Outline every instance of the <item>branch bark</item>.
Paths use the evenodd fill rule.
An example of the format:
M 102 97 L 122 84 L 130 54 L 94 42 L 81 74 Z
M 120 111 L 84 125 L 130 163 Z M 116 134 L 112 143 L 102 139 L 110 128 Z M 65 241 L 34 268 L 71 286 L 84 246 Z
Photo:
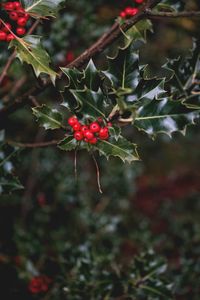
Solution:
M 146 10 L 146 14 L 148 18 L 152 19 L 156 19 L 160 18 L 163 19 L 180 18 L 195 18 L 200 17 L 200 12 L 198 11 L 193 11 L 175 12 L 153 12 L 150 10 Z

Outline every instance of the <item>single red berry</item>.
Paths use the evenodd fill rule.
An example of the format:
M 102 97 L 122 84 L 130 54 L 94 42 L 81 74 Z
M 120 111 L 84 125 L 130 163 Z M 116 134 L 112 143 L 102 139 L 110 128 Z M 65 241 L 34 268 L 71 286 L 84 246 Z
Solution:
M 17 10 L 21 8 L 21 3 L 17 1 L 15 1 L 12 3 L 15 10 Z
M 76 131 L 74 134 L 74 138 L 79 141 L 81 141 L 84 137 L 82 132 L 80 131 Z
M 112 127 L 112 123 L 110 122 L 108 122 L 107 125 L 108 127 Z
M 96 144 L 98 140 L 97 139 L 95 136 L 93 139 L 89 140 L 89 143 L 92 144 Z
M 81 130 L 83 133 L 88 130 L 88 126 L 84 125 L 81 127 Z
M 9 17 L 10 19 L 15 21 L 18 20 L 18 16 L 17 12 L 13 12 L 15 11 L 9 13 Z
M 140 4 L 144 2 L 144 0 L 135 0 L 136 3 Z
M 8 31 L 11 30 L 12 27 L 10 23 L 5 23 L 5 25 L 2 29 L 2 31 L 6 32 L 10 32 Z
M 17 23 L 19 26 L 24 27 L 26 25 L 27 21 L 28 20 L 24 17 L 20 17 L 19 19 L 18 17 Z
M 0 41 L 5 41 L 7 37 L 7 35 L 4 31 L 0 31 Z
M 25 28 L 21 27 L 19 27 L 16 29 L 16 33 L 20 36 L 24 35 L 26 32 Z
M 89 140 L 93 139 L 94 138 L 94 134 L 89 130 L 88 130 L 84 132 L 84 137 L 88 139 Z
M 132 13 L 132 7 L 126 7 L 124 12 L 125 12 L 126 15 L 131 15 Z
M 96 122 L 92 122 L 90 125 L 90 131 L 94 133 L 95 133 L 99 132 L 101 128 L 99 124 Z
M 139 8 L 132 8 L 131 16 L 133 16 L 137 14 L 139 10 L 137 9 Z
M 100 123 L 104 122 L 102 121 L 104 120 L 100 117 L 98 117 L 97 121 Z
M 12 2 L 8 2 L 3 5 L 3 6 L 5 10 L 9 11 L 10 10 L 14 10 L 14 6 Z
M 99 130 L 99 135 L 100 139 L 108 139 L 109 137 L 109 132 L 107 127 L 103 127 L 105 128 L 101 128 L 100 132 Z
M 12 34 L 8 34 L 7 37 L 6 41 L 7 40 L 9 42 L 14 39 L 15 39 L 15 36 Z
M 74 131 L 80 131 L 81 129 L 81 124 L 78 122 L 76 123 L 72 126 Z
M 68 51 L 66 54 L 66 62 L 68 63 L 72 62 L 75 58 L 75 56 L 73 52 L 74 51 Z
M 121 19 L 122 18 L 126 18 L 126 14 L 123 10 L 120 14 Z
M 77 117 L 75 116 L 73 116 L 68 119 L 68 123 L 70 126 L 74 126 L 78 121 Z

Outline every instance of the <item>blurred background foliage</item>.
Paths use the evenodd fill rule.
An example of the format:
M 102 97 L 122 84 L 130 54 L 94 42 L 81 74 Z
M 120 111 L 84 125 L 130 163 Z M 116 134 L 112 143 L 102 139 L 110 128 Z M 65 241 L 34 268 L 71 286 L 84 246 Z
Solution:
M 199 124 L 195 127 L 191 126 L 184 137 L 179 134 L 173 134 L 173 140 L 162 134 L 154 141 L 149 139 L 144 133 L 131 129 L 123 129 L 125 135 L 140 145 L 139 149 L 142 161 L 131 165 L 123 164 L 116 159 L 106 160 L 98 157 L 103 194 L 98 193 L 95 164 L 87 152 L 78 153 L 78 180 L 74 176 L 74 153 L 67 154 L 53 147 L 32 150 L 28 149 L 20 150 L 15 159 L 15 173 L 25 188 L 16 193 L 0 195 L 0 258 L 1 292 L 5 299 L 21 300 L 34 299 L 137 299 L 158 299 L 199 300 L 200 290 L 200 179 Z M 43 36 L 43 42 L 51 56 L 55 68 L 62 66 L 78 55 L 96 40 L 113 22 L 121 10 L 133 2 L 124 0 L 116 1 L 67 0 L 57 19 L 42 22 L 35 32 Z M 148 33 L 147 44 L 141 48 L 141 62 L 150 64 L 153 72 L 159 72 L 167 57 L 184 57 L 192 46 L 192 38 L 199 36 L 199 21 L 188 19 L 153 20 L 154 33 Z M 20 110 L 11 117 L 6 132 L 6 139 L 22 142 L 35 142 L 45 139 L 55 138 L 59 133 L 46 132 L 35 124 L 29 108 Z M 22 65 L 16 60 L 10 69 L 9 73 L 0 89 L 1 104 L 10 101 L 35 81 L 29 66 Z M 27 286 L 32 277 L 42 274 L 48 276 L 52 281 L 46 293 L 32 294 Z M 61 100 L 55 90 L 49 90 L 38 97 L 37 101 L 58 104 Z M 1 44 L 0 61 L 2 69 L 11 52 L 6 45 Z M 188 10 L 200 10 L 199 1 L 182 1 Z M 104 60 L 103 56 L 96 60 L 97 64 L 102 64 Z M 12 169 L 12 161 L 8 167 Z

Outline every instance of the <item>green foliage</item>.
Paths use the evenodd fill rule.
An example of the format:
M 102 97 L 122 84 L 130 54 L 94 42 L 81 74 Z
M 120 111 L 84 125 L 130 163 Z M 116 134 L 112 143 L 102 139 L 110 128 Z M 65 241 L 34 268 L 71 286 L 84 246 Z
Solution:
M 65 0 L 22 0 L 22 3 L 24 7 L 26 12 L 30 14 L 34 17 L 37 18 L 44 17 L 48 16 L 55 17 L 58 11 L 59 7 L 59 5 Z
M 45 105 L 42 105 L 42 106 L 34 108 L 32 108 L 33 113 L 36 117 L 38 121 L 46 130 L 51 129 L 57 129 L 62 127 L 62 116 L 56 109 L 52 109 L 49 107 Z
M 26 62 L 27 64 L 31 64 L 37 77 L 42 73 L 48 74 L 51 78 L 54 83 L 57 74 L 49 67 L 50 62 L 50 58 L 48 54 L 41 44 L 41 37 L 34 35 L 28 35 L 27 37 L 14 39 L 10 44 L 10 47 L 14 47 L 17 52 L 17 57 L 19 58 L 21 62 Z

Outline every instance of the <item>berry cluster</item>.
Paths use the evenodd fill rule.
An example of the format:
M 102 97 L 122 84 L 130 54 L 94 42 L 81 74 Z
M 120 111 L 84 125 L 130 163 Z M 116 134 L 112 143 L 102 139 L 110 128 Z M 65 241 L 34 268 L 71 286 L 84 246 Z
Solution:
M 15 1 L 13 2 L 7 2 L 3 4 L 2 3 L 2 7 L 8 14 L 8 16 L 11 21 L 12 22 L 17 23 L 13 25 L 9 22 L 1 23 L 0 21 L 0 41 L 5 41 L 9 42 L 14 39 L 15 39 L 15 34 L 19 36 L 21 36 L 25 35 L 26 31 L 25 27 L 29 18 L 30 17 L 28 13 L 27 14 L 19 1 Z M 14 34 L 11 32 L 15 31 L 15 33 Z
M 130 6 L 126 7 L 123 11 L 120 12 L 120 17 L 123 18 L 128 18 L 133 16 L 137 14 L 139 10 L 138 9 L 137 7 L 131 7 Z M 143 0 L 135 0 L 133 1 L 137 4 L 141 4 L 145 1 Z
M 68 119 L 68 124 L 72 127 L 74 134 L 74 138 L 78 141 L 84 141 L 87 143 L 95 145 L 98 141 L 98 139 L 103 140 L 107 140 L 109 137 L 109 127 L 112 126 L 111 123 L 107 123 L 107 125 L 106 126 L 102 126 L 101 123 L 103 123 L 103 120 L 100 118 L 97 119 L 99 120 L 89 123 L 91 124 L 85 125 L 81 124 L 78 120 L 76 116 L 73 116 Z
M 49 286 L 52 282 L 52 280 L 48 277 L 45 275 L 39 275 L 41 276 L 36 276 L 31 279 L 28 286 L 29 291 L 33 294 L 44 293 L 48 291 L 49 290 Z

